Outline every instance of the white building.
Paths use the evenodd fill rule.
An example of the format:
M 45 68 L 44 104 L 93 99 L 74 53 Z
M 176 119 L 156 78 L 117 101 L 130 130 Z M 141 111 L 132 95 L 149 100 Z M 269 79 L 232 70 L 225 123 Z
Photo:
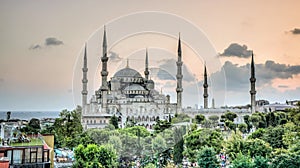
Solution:
M 134 69 L 130 68 L 128 60 L 127 61 L 127 66 L 115 73 L 109 81 L 107 79 L 108 74 L 107 63 L 108 61 L 107 52 L 106 31 L 104 29 L 103 44 L 103 56 L 101 57 L 102 65 L 102 69 L 101 73 L 102 79 L 102 84 L 92 97 L 88 103 L 87 98 L 88 93 L 87 88 L 87 82 L 88 84 L 87 73 L 88 69 L 87 64 L 87 52 L 85 47 L 84 60 L 82 85 L 83 83 L 82 98 L 82 124 L 84 129 L 95 128 L 104 128 L 109 122 L 110 118 L 114 115 L 119 118 L 119 127 L 125 127 L 128 122 L 134 123 L 137 125 L 142 125 L 150 129 L 154 125 L 156 120 L 166 120 L 175 115 L 176 112 L 181 112 L 182 90 L 182 67 L 180 38 L 178 45 L 177 78 L 177 86 L 176 90 L 177 94 L 177 103 L 170 103 L 170 96 L 161 94 L 155 89 L 155 82 L 149 78 L 148 63 L 148 52 L 146 51 L 145 67 L 144 76 Z

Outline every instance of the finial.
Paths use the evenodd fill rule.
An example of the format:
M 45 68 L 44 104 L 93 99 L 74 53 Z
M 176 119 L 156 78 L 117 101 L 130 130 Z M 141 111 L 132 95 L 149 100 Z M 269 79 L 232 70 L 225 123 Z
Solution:
M 251 77 L 254 78 L 255 78 L 255 69 L 254 56 L 253 52 L 252 50 L 252 54 L 251 67 Z
M 126 68 L 129 68 L 129 59 L 127 57 L 127 61 Z
M 181 45 L 180 32 L 179 33 L 178 46 L 178 53 L 181 57 Z
M 146 61 L 145 59 L 146 66 L 148 66 L 148 48 L 146 48 Z M 149 67 L 145 67 L 147 68 Z
M 103 42 L 103 47 L 106 47 L 107 46 L 106 33 L 106 26 L 104 24 L 104 29 Z

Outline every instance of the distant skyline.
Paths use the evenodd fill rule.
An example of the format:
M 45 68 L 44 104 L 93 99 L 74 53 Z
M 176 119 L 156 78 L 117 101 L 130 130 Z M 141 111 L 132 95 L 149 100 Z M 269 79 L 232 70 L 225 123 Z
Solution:
M 110 50 L 109 77 L 119 69 L 124 67 L 128 58 L 130 66 L 140 71 L 143 76 L 144 50 L 148 47 L 152 78 L 157 80 L 157 90 L 171 95 L 171 101 L 175 102 L 174 70 L 177 51 L 178 32 L 180 32 L 183 43 L 184 75 L 184 106 L 203 106 L 203 93 L 202 84 L 204 63 L 208 64 L 209 86 L 209 106 L 213 97 L 217 106 L 245 105 L 250 103 L 250 73 L 249 68 L 251 52 L 254 52 L 256 67 L 256 100 L 265 99 L 271 102 L 284 102 L 288 100 L 300 99 L 300 22 L 300 1 L 293 0 L 240 1 L 236 0 L 220 1 L 177 1 L 171 0 L 161 1 L 131 0 L 126 1 L 120 0 L 111 1 L 93 0 L 89 1 L 73 0 L 60 1 L 56 0 L 42 1 L 26 0 L 22 1 L 12 0 L 0 0 L 0 7 L 0 111 L 28 110 L 59 111 L 66 108 L 72 110 L 79 104 L 82 75 L 81 71 L 82 53 L 84 44 L 88 42 L 89 76 L 89 95 L 92 95 L 94 90 L 100 86 L 99 64 L 101 53 L 103 26 L 107 24 L 108 42 Z

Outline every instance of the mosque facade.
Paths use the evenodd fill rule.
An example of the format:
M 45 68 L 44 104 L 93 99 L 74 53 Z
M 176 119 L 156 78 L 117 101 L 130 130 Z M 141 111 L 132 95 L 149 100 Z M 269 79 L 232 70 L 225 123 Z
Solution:
M 87 100 L 88 94 L 87 88 L 88 80 L 87 74 L 88 70 L 87 63 L 87 50 L 85 46 L 84 57 L 82 87 L 83 85 L 82 94 L 82 124 L 84 129 L 95 128 L 103 128 L 108 124 L 111 117 L 115 116 L 119 118 L 119 127 L 123 128 L 128 124 L 142 125 L 151 130 L 157 120 L 168 120 L 181 110 L 182 92 L 183 92 L 182 85 L 182 65 L 183 63 L 181 59 L 181 42 L 179 37 L 178 46 L 178 56 L 177 67 L 177 87 L 173 89 L 177 92 L 177 103 L 170 103 L 170 96 L 161 93 L 155 89 L 155 82 L 149 78 L 150 71 L 149 73 L 148 53 L 146 49 L 145 58 L 145 66 L 144 75 L 142 75 L 136 70 L 131 68 L 127 59 L 127 66 L 118 71 L 112 76 L 110 80 L 107 80 L 108 73 L 107 64 L 108 60 L 107 53 L 106 31 L 104 29 L 103 42 L 103 54 L 101 58 L 102 65 L 102 69 L 101 73 L 102 83 L 99 89 L 95 91 L 95 93 L 88 102 Z

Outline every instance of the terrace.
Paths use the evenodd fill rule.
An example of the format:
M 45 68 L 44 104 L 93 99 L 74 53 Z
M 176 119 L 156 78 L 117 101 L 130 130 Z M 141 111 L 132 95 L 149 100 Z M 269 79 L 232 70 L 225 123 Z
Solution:
M 24 168 L 31 167 L 37 167 L 50 168 L 50 148 L 45 144 L 41 137 L 37 138 L 28 138 L 28 141 L 21 141 L 20 143 L 19 139 L 14 139 L 10 141 L 9 146 L 0 146 L 0 160 L 8 160 L 9 162 L 9 166 L 12 167 L 16 168 L 20 167 Z

